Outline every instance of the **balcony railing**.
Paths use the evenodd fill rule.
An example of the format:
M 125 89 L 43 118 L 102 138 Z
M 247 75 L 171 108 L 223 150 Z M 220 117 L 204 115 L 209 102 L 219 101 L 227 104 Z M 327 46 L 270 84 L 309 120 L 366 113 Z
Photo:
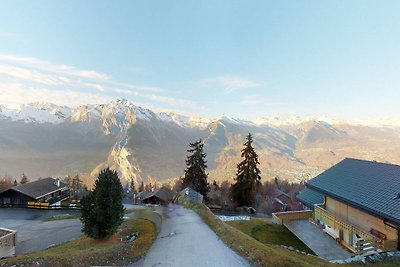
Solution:
M 344 245 L 351 250 L 356 253 L 361 254 L 373 250 L 382 249 L 383 243 L 381 239 L 367 232 L 356 226 L 349 223 L 341 218 L 336 216 L 330 212 L 321 207 L 317 205 L 314 208 L 314 219 L 323 223 L 327 225 L 336 230 L 340 230 L 341 232 L 346 231 L 349 236 L 349 243 Z M 353 239 L 354 236 L 357 236 L 357 238 Z M 343 240 L 339 240 L 343 243 Z

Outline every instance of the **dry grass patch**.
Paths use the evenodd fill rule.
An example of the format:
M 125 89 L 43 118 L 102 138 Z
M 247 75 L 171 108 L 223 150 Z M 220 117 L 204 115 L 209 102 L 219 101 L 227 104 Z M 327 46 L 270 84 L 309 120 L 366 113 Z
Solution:
M 282 225 L 274 224 L 261 219 L 252 219 L 248 221 L 237 221 L 225 222 L 228 224 L 259 241 L 264 244 L 277 245 L 281 245 L 290 246 L 301 251 L 303 251 L 309 254 L 315 255 L 313 251 L 310 249 L 290 231 Z
M 153 223 L 144 219 L 131 219 L 123 222 L 120 232 L 105 240 L 95 240 L 87 237 L 83 237 L 39 252 L 24 255 L 13 258 L 0 261 L 0 266 L 10 266 L 14 265 L 21 266 L 88 266 L 98 265 L 119 266 L 135 262 L 145 255 L 156 237 L 156 229 Z M 133 232 L 139 232 L 139 237 L 133 242 L 129 242 L 121 241 L 121 238 Z

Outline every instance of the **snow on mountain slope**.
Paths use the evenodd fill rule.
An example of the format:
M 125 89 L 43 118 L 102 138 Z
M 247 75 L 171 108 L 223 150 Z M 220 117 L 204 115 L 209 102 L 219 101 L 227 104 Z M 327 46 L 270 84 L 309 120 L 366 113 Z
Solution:
M 159 119 L 161 120 L 173 122 L 182 127 L 188 127 L 193 128 L 206 129 L 211 121 L 211 120 L 207 118 L 195 117 L 191 117 L 174 113 L 170 112 L 169 113 L 161 112 L 157 114 Z
M 29 123 L 49 123 L 58 124 L 63 122 L 70 116 L 71 112 L 71 108 L 64 106 L 59 106 L 51 103 L 41 102 L 32 103 L 21 105 L 19 109 L 15 110 L 5 108 L 4 106 L 0 107 L 0 118 L 4 119 L 8 119 L 14 121 L 23 121 Z

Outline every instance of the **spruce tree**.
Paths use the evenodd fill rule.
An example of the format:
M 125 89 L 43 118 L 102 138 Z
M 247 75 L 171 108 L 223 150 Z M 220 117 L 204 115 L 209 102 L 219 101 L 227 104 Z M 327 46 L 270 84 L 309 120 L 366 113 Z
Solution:
M 123 195 L 123 188 L 119 178 L 117 172 L 106 168 L 105 170 L 101 171 L 95 183 L 93 191 L 83 198 L 81 202 L 82 207 L 81 212 L 81 220 L 83 224 L 83 228 L 82 231 L 88 236 L 97 239 L 101 239 L 106 238 L 115 233 L 122 222 L 124 213 L 124 208 L 122 203 Z
M 130 183 L 129 188 L 131 192 L 135 192 L 135 185 L 134 180 L 132 177 Z
M 204 145 L 201 139 L 194 143 L 190 143 L 189 146 L 190 148 L 186 151 L 191 154 L 187 156 L 186 163 L 187 168 L 186 168 L 184 177 L 182 180 L 183 187 L 190 187 L 204 196 L 204 198 L 207 198 L 207 194 L 210 190 L 208 180 L 207 182 L 208 175 L 206 172 L 207 165 L 206 164 L 206 155 L 203 151 L 203 147 Z
M 237 166 L 237 171 L 235 180 L 236 182 L 232 187 L 232 194 L 234 199 L 239 206 L 252 206 L 254 203 L 256 188 L 260 183 L 261 178 L 260 175 L 260 171 L 257 166 L 259 164 L 258 157 L 252 145 L 253 140 L 251 134 L 246 137 L 245 148 L 241 150 L 241 156 L 243 159 Z

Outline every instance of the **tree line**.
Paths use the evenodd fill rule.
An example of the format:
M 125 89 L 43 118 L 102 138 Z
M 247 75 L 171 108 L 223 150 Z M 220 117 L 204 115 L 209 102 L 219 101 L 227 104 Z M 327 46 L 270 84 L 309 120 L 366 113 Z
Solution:
M 237 170 L 236 175 L 234 178 L 235 183 L 229 187 L 229 192 L 225 192 L 227 196 L 231 196 L 236 205 L 241 206 L 253 206 L 257 189 L 260 185 L 261 177 L 261 173 L 258 167 L 259 163 L 258 156 L 253 146 L 253 139 L 251 134 L 249 133 L 246 138 L 246 142 L 244 143 L 244 147 L 241 151 L 241 162 L 237 164 Z M 207 194 L 211 191 L 211 187 L 208 181 L 206 154 L 203 150 L 204 144 L 201 139 L 194 143 L 190 143 L 188 151 L 189 155 L 187 156 L 186 163 L 185 175 L 182 181 L 182 186 L 187 187 L 188 186 L 202 194 L 208 202 L 209 198 Z M 226 184 L 223 188 L 227 188 Z
M 29 181 L 28 177 L 27 177 L 24 172 L 19 180 L 19 181 L 11 176 L 7 174 L 6 174 L 1 178 L 0 179 L 0 192 L 1 192 L 10 188 L 17 185 L 22 184 L 28 183 Z

